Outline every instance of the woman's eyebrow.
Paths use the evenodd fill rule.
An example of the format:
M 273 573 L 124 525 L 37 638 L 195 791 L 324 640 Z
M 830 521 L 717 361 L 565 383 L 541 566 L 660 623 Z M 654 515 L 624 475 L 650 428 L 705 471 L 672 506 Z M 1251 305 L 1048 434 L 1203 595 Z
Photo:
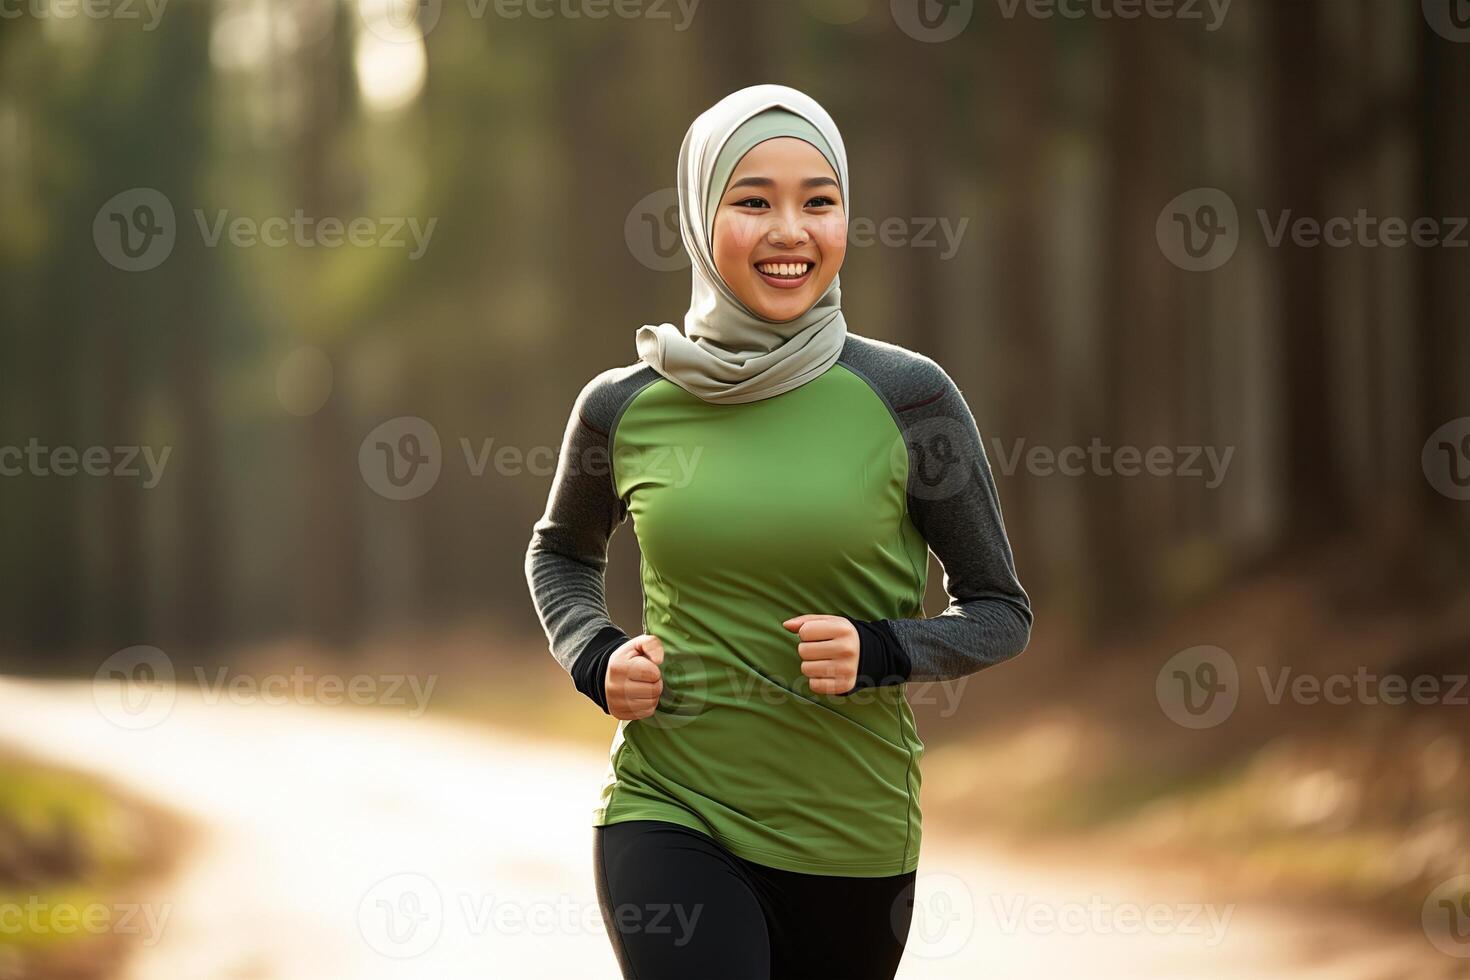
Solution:
M 730 190 L 744 186 L 772 187 L 776 184 L 773 178 L 753 176 L 749 176 L 738 179 L 730 184 Z M 805 178 L 800 185 L 804 188 L 823 186 L 839 187 L 837 181 L 829 177 L 820 176 Z

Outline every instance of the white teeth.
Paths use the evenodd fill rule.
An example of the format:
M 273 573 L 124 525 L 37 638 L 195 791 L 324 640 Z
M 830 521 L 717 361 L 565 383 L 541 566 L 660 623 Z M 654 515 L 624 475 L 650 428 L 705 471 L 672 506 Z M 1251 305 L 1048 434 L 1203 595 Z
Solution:
M 811 263 L 765 263 L 757 266 L 758 270 L 766 274 L 794 278 L 805 274 L 811 268 Z

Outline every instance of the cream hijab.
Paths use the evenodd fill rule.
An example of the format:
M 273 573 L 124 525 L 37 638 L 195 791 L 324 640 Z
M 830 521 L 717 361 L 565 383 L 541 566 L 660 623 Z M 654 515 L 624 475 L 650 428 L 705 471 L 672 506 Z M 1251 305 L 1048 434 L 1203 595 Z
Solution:
M 791 321 L 773 322 L 756 315 L 739 300 L 717 272 L 712 254 L 712 199 L 718 199 L 738 158 L 720 157 L 728 142 L 742 156 L 755 144 L 743 145 L 749 139 L 791 135 L 811 141 L 831 161 L 841 189 L 844 210 L 851 215 L 847 160 L 841 136 L 827 112 L 809 96 L 785 85 L 763 84 L 734 91 L 696 118 L 687 132 L 679 154 L 677 186 L 682 242 L 692 261 L 692 298 L 682 332 L 672 323 L 642 326 L 636 333 L 637 354 L 660 374 L 708 402 L 734 404 L 769 398 L 792 389 L 818 376 L 838 360 L 847 332 L 840 304 L 839 276 L 808 310 Z M 787 110 L 799 119 L 774 113 L 762 118 L 759 128 L 741 126 L 773 107 Z M 713 187 L 718 172 L 723 186 Z M 739 130 L 743 137 L 730 143 Z

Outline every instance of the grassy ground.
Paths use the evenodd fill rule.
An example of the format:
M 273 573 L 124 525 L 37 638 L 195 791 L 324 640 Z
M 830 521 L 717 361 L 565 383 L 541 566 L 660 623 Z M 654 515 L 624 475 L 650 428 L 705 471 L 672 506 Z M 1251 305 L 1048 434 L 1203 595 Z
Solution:
M 134 910 L 142 887 L 168 871 L 187 835 L 174 819 L 88 778 L 10 755 L 0 755 L 0 976 L 10 980 L 88 980 L 113 976 L 139 920 Z

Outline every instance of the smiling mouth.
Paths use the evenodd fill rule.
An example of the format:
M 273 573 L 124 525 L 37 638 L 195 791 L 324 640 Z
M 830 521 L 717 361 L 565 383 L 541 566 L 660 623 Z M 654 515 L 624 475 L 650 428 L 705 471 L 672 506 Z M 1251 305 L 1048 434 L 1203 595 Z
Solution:
M 754 267 L 765 282 L 779 288 L 792 288 L 802 285 L 808 280 L 816 264 L 807 260 L 800 262 L 768 262 L 756 263 Z

